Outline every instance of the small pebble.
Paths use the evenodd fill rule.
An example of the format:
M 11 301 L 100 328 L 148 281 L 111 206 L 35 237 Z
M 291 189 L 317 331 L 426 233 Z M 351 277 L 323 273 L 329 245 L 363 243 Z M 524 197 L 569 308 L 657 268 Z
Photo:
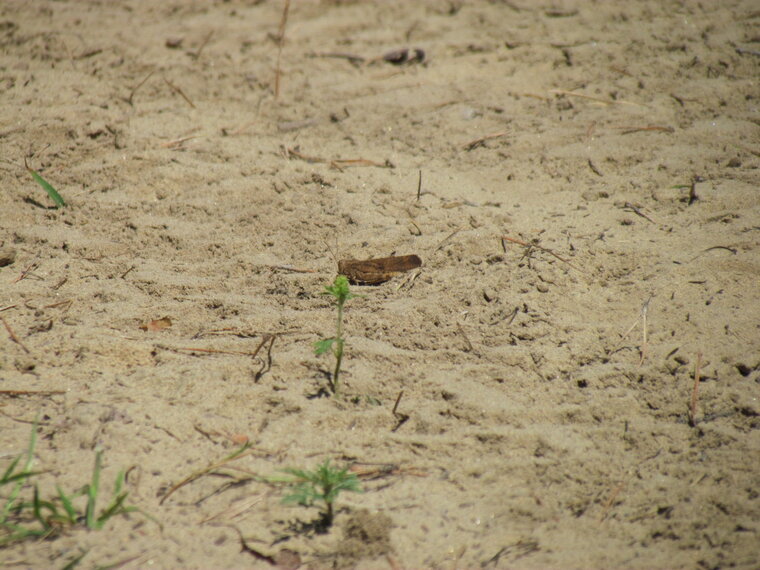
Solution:
M 0 267 L 10 265 L 15 262 L 16 255 L 16 251 L 14 248 L 6 246 L 7 247 L 0 247 Z

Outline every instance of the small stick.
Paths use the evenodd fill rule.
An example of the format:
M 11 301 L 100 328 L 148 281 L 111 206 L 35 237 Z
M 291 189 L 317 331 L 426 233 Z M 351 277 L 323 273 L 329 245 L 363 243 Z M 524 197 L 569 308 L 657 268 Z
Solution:
M 441 249 L 451 238 L 461 231 L 462 230 L 458 229 L 451 233 L 445 238 L 436 246 L 435 251 L 437 251 Z
M 604 99 L 597 97 L 587 95 L 570 91 L 555 89 L 550 91 L 550 93 L 558 94 L 577 97 L 586 99 L 601 103 L 606 105 L 619 104 L 624 104 L 641 107 L 646 107 L 646 105 L 631 102 L 623 100 L 614 100 Z
M 646 302 L 642 308 L 641 312 L 642 322 L 642 333 L 643 337 L 642 342 L 642 346 L 640 351 L 640 355 L 639 368 L 643 363 L 645 359 L 648 350 L 648 335 L 647 318 L 649 303 L 651 300 L 651 296 L 650 299 Z
M 701 351 L 697 353 L 695 369 L 694 382 L 691 397 L 688 420 L 691 427 L 696 427 L 696 420 L 698 397 L 698 390 L 700 378 L 702 354 Z
M 401 390 L 398 395 L 391 413 L 395 416 L 397 415 L 397 409 L 399 405 L 401 399 L 405 391 Z
M 201 44 L 195 53 L 191 54 L 191 57 L 196 60 L 200 58 L 201 53 L 206 46 L 213 35 L 213 31 L 210 31 L 205 37 Z
M 602 173 L 595 165 L 591 160 L 592 159 L 588 159 L 588 165 L 591 170 L 597 175 L 601 177 L 603 177 Z
M 735 50 L 737 54 L 742 55 L 751 55 L 755 56 L 760 57 L 760 51 L 756 50 L 751 50 L 739 47 L 736 47 Z
M 640 209 L 629 202 L 624 203 L 624 209 L 632 211 L 639 216 L 645 219 L 651 223 L 656 224 L 656 222 L 650 217 L 642 212 Z
M 66 300 L 55 303 L 48 305 L 43 306 L 44 309 L 55 308 L 63 306 L 68 306 L 67 308 L 71 306 L 73 304 L 73 300 L 71 299 L 67 299 L 69 300 Z
M 319 52 L 317 53 L 312 53 L 307 57 L 318 58 L 331 58 L 344 59 L 348 60 L 351 64 L 360 64 L 366 61 L 364 57 L 348 53 L 336 52 Z
M 4 416 L 14 421 L 21 423 L 36 425 L 42 425 L 46 426 L 51 424 L 48 422 L 43 422 L 36 418 L 31 420 L 15 417 L 1 410 L 0 411 L 0 415 Z
M 456 323 L 459 333 L 461 334 L 465 341 L 467 348 L 467 352 L 470 352 L 475 353 L 474 347 L 463 329 L 459 323 Z
M 696 184 L 703 181 L 702 177 L 698 176 L 694 176 L 690 185 L 687 205 L 692 205 L 695 201 L 700 200 L 696 193 Z
M 633 330 L 642 318 L 644 319 L 644 327 L 646 330 L 646 317 L 650 303 L 653 298 L 653 295 L 650 296 L 643 305 L 637 318 L 631 326 L 621 338 L 620 342 L 616 348 L 612 351 L 613 353 L 617 351 L 622 343 L 628 336 Z M 646 347 L 642 345 L 641 352 L 641 360 L 639 366 L 643 361 L 644 356 L 643 353 Z M 644 343 L 647 343 L 646 331 L 645 329 L 644 336 Z
M 417 194 L 417 201 L 419 202 L 421 196 L 422 180 L 422 172 L 420 168 L 419 173 L 418 183 Z
M 489 134 L 479 138 L 471 141 L 463 145 L 464 149 L 468 151 L 474 150 L 476 148 L 483 145 L 487 141 L 492 139 L 499 138 L 508 134 L 508 130 L 495 133 Z
M 22 396 L 48 396 L 53 395 L 64 394 L 67 392 L 63 390 L 38 390 L 40 391 L 32 390 L 0 390 L 0 395 L 15 397 Z
M 296 150 L 288 148 L 284 148 L 285 154 L 288 159 L 289 159 L 294 157 L 305 161 L 309 163 L 321 163 L 328 162 L 324 159 L 319 157 L 311 156 L 303 154 Z
M 397 410 L 402 397 L 404 393 L 403 388 L 399 393 L 394 405 L 392 412 L 393 416 L 397 419 L 396 425 L 392 428 L 391 432 L 396 432 L 399 428 L 411 418 L 408 414 L 399 413 Z
M 317 273 L 317 271 L 311 269 L 297 268 L 291 265 L 273 265 L 268 267 L 273 270 L 278 270 L 287 271 L 295 273 Z
M 195 138 L 200 138 L 202 135 L 191 135 L 189 136 L 181 137 L 181 138 L 166 142 L 161 144 L 161 147 L 166 148 L 177 148 L 181 146 L 186 142 Z
M 332 159 L 330 160 L 315 156 L 306 155 L 294 149 L 288 148 L 284 148 L 284 154 L 289 159 L 294 157 L 309 163 L 327 163 L 333 168 L 340 170 L 344 167 L 355 166 L 366 166 L 389 167 L 389 163 L 381 163 L 367 159 L 360 158 L 358 159 Z
M 713 246 L 705 249 L 701 252 L 688 261 L 689 263 L 700 257 L 706 253 L 710 251 L 719 249 L 726 250 L 735 255 L 737 254 L 737 249 L 727 246 L 722 246 Z
M 13 330 L 12 330 L 10 326 L 4 318 L 5 317 L 0 317 L 12 341 L 16 343 L 28 354 L 30 353 L 29 349 L 27 348 L 15 334 Z
M 194 104 L 184 92 L 177 86 L 172 83 L 165 77 L 162 78 L 165 82 L 175 93 L 180 95 L 192 108 L 197 108 Z
M 281 56 L 284 44 L 285 36 L 285 32 L 290 4 L 290 0 L 285 0 L 281 19 L 278 31 L 278 49 L 275 79 L 275 100 L 278 99 L 280 91 L 281 67 Z
M 561 257 L 549 249 L 534 243 L 528 243 L 524 241 L 506 236 L 501 236 L 502 241 L 502 245 L 506 253 L 506 248 L 504 242 L 505 240 L 529 248 L 534 247 L 549 254 L 553 256 L 564 263 L 565 263 L 577 270 L 581 271 L 567 260 Z
M 615 488 L 608 499 L 604 504 L 602 512 L 599 517 L 598 523 L 602 523 L 611 509 L 616 498 L 626 485 L 626 481 L 623 481 Z
M 18 306 L 19 305 L 15 304 L 13 305 L 9 305 L 5 307 L 0 308 L 0 312 L 1 312 L 12 309 Z
M 386 163 L 380 163 L 367 159 L 358 158 L 360 159 L 336 159 L 330 161 L 330 166 L 342 171 L 341 166 L 345 167 L 350 166 L 367 166 L 386 167 L 389 165 Z
M 266 358 L 264 360 L 259 370 L 254 374 L 254 382 L 256 382 L 267 372 L 272 368 L 272 351 L 273 345 L 278 335 L 276 334 L 272 334 L 265 337 L 257 348 L 255 353 L 258 353 L 263 346 L 268 343 Z
M 219 461 L 211 464 L 209 466 L 194 473 L 172 486 L 160 500 L 158 505 L 161 505 L 175 492 L 184 486 L 217 469 L 223 467 L 228 463 L 243 456 L 249 455 L 254 452 L 250 448 L 250 444 L 246 443 L 241 448 Z
M 625 135 L 634 133 L 642 131 L 658 131 L 670 133 L 676 132 L 674 128 L 667 126 L 647 126 L 643 127 L 617 127 L 623 130 L 621 134 Z
M 30 264 L 27 268 L 22 271 L 21 274 L 11 283 L 16 283 L 24 279 L 29 274 L 34 270 L 39 267 L 39 261 L 35 260 L 34 262 Z
M 256 357 L 259 351 L 270 338 L 266 337 L 253 352 L 241 351 L 231 351 L 215 349 L 196 348 L 184 347 L 170 347 L 158 345 L 161 348 L 177 352 L 181 352 L 184 351 L 211 354 L 219 354 Z
M 133 106 L 133 98 L 136 93 L 144 83 L 146 83 L 149 78 L 157 71 L 153 70 L 135 87 L 134 87 L 126 101 L 130 106 Z

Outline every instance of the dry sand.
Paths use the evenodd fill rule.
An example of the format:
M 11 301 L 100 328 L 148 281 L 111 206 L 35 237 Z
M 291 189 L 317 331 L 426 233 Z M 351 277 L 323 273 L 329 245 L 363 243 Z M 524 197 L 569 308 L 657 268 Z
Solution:
M 0 273 L 0 377 L 0 471 L 26 448 L 35 417 L 40 417 L 35 462 L 42 494 L 78 489 L 89 480 L 96 449 L 103 449 L 105 494 L 120 470 L 127 470 L 128 501 L 159 520 L 164 529 L 138 513 L 116 517 L 99 532 L 71 528 L 48 540 L 17 543 L 0 552 L 5 567 L 60 568 L 86 551 L 78 568 L 267 568 L 273 556 L 283 567 L 448 568 L 760 568 L 760 198 L 760 10 L 755 0 L 709 1 L 293 1 L 286 27 L 279 98 L 274 95 L 282 1 L 13 1 L 0 6 L 0 177 L 0 244 L 6 263 Z M 347 308 L 343 398 L 330 398 L 326 391 L 331 359 L 313 355 L 312 343 L 334 327 L 334 311 L 321 291 L 335 276 L 337 259 L 392 255 L 419 254 L 424 267 L 378 286 L 357 286 Z M 281 504 L 281 491 L 260 481 L 287 467 L 312 468 L 326 458 L 360 472 L 365 494 L 341 494 L 334 526 L 326 534 L 309 531 L 317 510 Z M 233 452 L 248 437 L 249 454 L 166 495 L 171 486 Z M 58 210 L 23 167 L 24 156 L 69 202 Z M 400 48 L 423 49 L 426 59 L 395 66 L 381 56 Z M 687 418 L 697 367 L 700 373 L 695 427 Z M 172 326 L 153 332 L 139 327 L 166 316 Z

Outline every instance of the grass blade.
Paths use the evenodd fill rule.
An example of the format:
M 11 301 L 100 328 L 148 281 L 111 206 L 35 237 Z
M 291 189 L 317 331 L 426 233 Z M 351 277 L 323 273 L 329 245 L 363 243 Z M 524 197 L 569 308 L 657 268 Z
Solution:
M 57 207 L 61 207 L 67 205 L 63 199 L 53 186 L 49 183 L 43 178 L 34 170 L 27 166 L 27 170 L 38 184 L 46 191 L 49 196 L 55 203 Z
M 133 507 L 123 507 L 123 504 L 127 497 L 128 493 L 125 492 L 115 498 L 115 499 L 97 518 L 96 525 L 99 530 L 113 515 L 129 512 L 133 512 L 137 508 Z
M 14 471 L 16 466 L 20 461 L 23 456 L 19 455 L 13 460 L 0 479 L 0 485 L 2 485 L 12 481 L 16 478 L 18 478 L 20 474 L 12 475 Z
M 61 502 L 67 514 L 67 519 L 70 524 L 75 524 L 77 520 L 77 514 L 75 509 L 71 500 L 64 492 L 60 487 L 61 486 L 56 486 Z
M 97 496 L 99 488 L 99 483 L 103 450 L 96 450 L 95 463 L 93 471 L 92 480 L 87 491 L 88 498 L 86 512 L 86 525 L 89 529 L 94 530 L 97 528 L 97 519 L 95 513 Z
M 30 470 L 33 460 L 37 434 L 37 421 L 35 420 L 33 426 L 29 444 L 26 455 L 26 460 L 22 471 L 12 477 L 16 482 L 13 489 L 8 497 L 0 515 L 0 524 L 5 523 L 10 512 L 13 508 L 17 498 L 26 480 L 32 473 Z M 17 461 L 12 464 L 15 468 Z

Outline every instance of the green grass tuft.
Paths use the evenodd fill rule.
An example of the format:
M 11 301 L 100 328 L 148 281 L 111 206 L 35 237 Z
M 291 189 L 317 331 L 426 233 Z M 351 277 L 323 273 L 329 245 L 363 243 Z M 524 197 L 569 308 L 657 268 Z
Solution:
M 129 493 L 123 490 L 125 475 L 123 471 L 118 473 L 108 505 L 98 513 L 97 502 L 100 492 L 100 483 L 103 450 L 97 450 L 90 483 L 81 490 L 71 494 L 66 493 L 56 484 L 57 495 L 49 499 L 42 497 L 37 483 L 32 480 L 41 473 L 31 470 L 36 442 L 36 423 L 33 427 L 27 451 L 13 460 L 0 479 L 0 499 L 3 505 L 0 511 L 0 547 L 30 538 L 50 538 L 69 528 L 85 528 L 99 531 L 114 516 L 138 511 L 161 526 L 154 518 L 136 507 L 124 504 Z M 22 500 L 22 492 L 27 487 L 31 487 L 31 500 Z M 77 506 L 80 497 L 87 497 L 84 506 Z M 23 459 L 23 467 L 19 468 Z M 7 488 L 8 494 L 3 496 Z
M 36 182 L 46 191 L 48 195 L 55 203 L 57 208 L 67 206 L 64 200 L 52 185 L 45 180 L 41 175 L 31 168 L 25 163 L 26 168 Z

